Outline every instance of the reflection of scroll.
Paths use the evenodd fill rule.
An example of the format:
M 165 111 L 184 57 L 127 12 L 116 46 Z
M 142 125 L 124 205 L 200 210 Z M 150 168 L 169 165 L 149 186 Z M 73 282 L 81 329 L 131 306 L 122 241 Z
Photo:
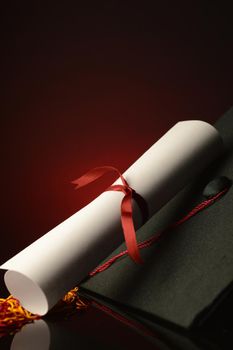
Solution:
M 49 350 L 50 348 L 50 332 L 49 328 L 47 324 L 44 320 L 39 320 L 34 323 L 31 323 L 24 326 L 20 331 L 21 332 L 16 333 L 13 339 L 11 346 L 11 350 Z
M 119 192 L 104 192 L 92 202 L 42 237 L 0 267 L 8 270 L 5 275 L 5 282 L 11 294 L 19 299 L 23 306 L 34 313 L 44 314 L 70 289 L 79 282 L 123 241 L 120 217 L 120 205 L 123 194 Z M 218 155 L 222 147 L 222 141 L 214 127 L 202 121 L 187 121 L 178 123 L 156 143 L 123 174 L 130 186 L 147 201 L 150 216 L 157 211 Z M 137 227 L 141 224 L 140 219 L 140 212 L 135 204 L 135 223 Z
M 86 350 L 96 347 L 93 340 L 83 336 L 78 331 L 67 330 L 66 327 L 60 325 L 55 323 L 48 322 L 44 320 L 40 320 L 33 323 L 25 325 L 20 332 L 16 333 L 13 339 L 10 350 L 62 350 L 67 349 L 71 350 L 78 349 Z
M 175 332 L 171 330 L 165 330 L 161 326 L 154 324 L 154 330 L 148 329 L 142 325 L 138 326 L 138 328 L 133 325 L 135 321 L 130 325 L 131 320 L 127 325 L 121 324 L 124 330 L 123 334 L 128 338 L 119 337 L 118 331 L 111 335 L 110 342 L 108 336 L 105 340 L 106 334 L 105 329 L 100 326 L 98 332 L 93 334 L 93 325 L 84 333 L 79 329 L 78 325 L 74 327 L 74 317 L 70 318 L 72 319 L 61 322 L 53 322 L 46 320 L 42 320 L 36 321 L 30 324 L 26 324 L 19 332 L 15 334 L 11 344 L 10 350 L 78 350 L 76 349 L 85 350 L 95 349 L 101 348 L 101 350 L 112 348 L 115 349 L 122 348 L 126 349 L 128 344 L 129 346 L 132 340 L 132 345 L 136 344 L 134 340 L 137 333 L 137 340 L 142 341 L 145 347 L 150 349 L 165 350 L 170 350 L 176 348 L 179 343 L 179 350 L 185 350 L 189 349 L 196 350 L 200 349 L 199 346 L 195 346 L 192 340 L 184 335 Z M 117 330 L 121 329 L 119 323 L 117 326 L 113 323 Z M 102 336 L 97 335 L 99 330 Z M 122 344 L 122 339 L 125 342 Z M 96 331 L 96 325 L 94 325 L 95 329 Z
M 109 349 L 110 344 L 106 344 L 98 339 L 95 339 L 95 334 L 88 337 L 81 332 L 78 328 L 70 327 L 69 329 L 69 322 L 66 320 L 67 324 L 59 324 L 59 322 L 51 322 L 43 320 L 40 320 L 33 323 L 25 325 L 20 332 L 16 333 L 13 339 L 10 350 L 65 350 L 63 349 L 72 350 L 87 350 L 99 348 L 103 349 Z M 146 339 L 156 345 L 156 349 L 170 350 L 170 348 L 165 345 L 163 341 L 158 339 L 154 336 Z M 118 348 L 114 336 L 112 336 L 113 346 L 114 349 Z M 100 329 L 104 334 L 105 329 Z M 128 333 L 132 336 L 135 334 Z M 138 332 L 143 335 L 139 330 Z M 121 345 L 118 339 L 119 345 Z

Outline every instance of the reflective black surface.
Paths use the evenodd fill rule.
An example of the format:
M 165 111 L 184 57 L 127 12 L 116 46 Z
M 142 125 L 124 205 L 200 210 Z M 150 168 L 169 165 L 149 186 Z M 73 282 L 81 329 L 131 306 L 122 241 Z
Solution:
M 64 313 L 54 315 L 50 315 L 45 318 L 26 325 L 16 334 L 9 334 L 0 338 L 0 350 L 40 350 L 85 349 L 99 348 L 104 349 L 141 349 L 148 350 L 152 349 L 163 350 L 218 350 L 229 349 L 233 344 L 233 329 L 231 313 L 233 305 L 233 296 L 230 295 L 210 320 L 205 323 L 201 328 L 183 332 L 175 328 L 168 330 L 162 329 L 159 325 L 154 325 L 145 327 L 132 319 L 127 323 L 125 318 L 117 319 L 106 313 L 94 306 L 90 306 L 84 311 L 77 311 L 72 314 Z

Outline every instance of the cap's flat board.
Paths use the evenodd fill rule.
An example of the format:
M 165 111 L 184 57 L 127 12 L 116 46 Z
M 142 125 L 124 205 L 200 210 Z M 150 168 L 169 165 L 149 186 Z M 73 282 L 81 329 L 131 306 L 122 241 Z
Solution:
M 231 188 L 226 195 L 210 207 L 206 209 L 178 228 L 167 235 L 159 243 L 140 251 L 145 262 L 142 266 L 138 266 L 127 257 L 117 262 L 105 271 L 83 282 L 81 286 L 86 292 L 91 291 L 112 300 L 141 310 L 155 315 L 155 316 L 174 323 L 183 327 L 189 327 L 198 315 L 206 308 L 211 305 L 214 301 L 232 282 L 233 270 L 233 188 Z M 143 240 L 182 216 L 197 204 L 203 200 L 202 191 L 206 184 L 215 177 L 223 175 L 233 179 L 233 107 L 215 124 L 222 136 L 225 144 L 225 153 L 218 159 L 200 176 L 189 186 L 181 192 L 155 215 L 152 219 L 137 232 L 138 240 Z M 124 249 L 124 244 L 111 254 L 116 254 Z

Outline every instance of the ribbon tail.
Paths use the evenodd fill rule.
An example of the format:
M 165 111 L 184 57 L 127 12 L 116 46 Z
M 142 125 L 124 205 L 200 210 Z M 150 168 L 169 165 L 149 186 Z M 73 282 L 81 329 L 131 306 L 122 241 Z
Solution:
M 132 192 L 130 192 L 125 195 L 122 201 L 121 206 L 122 216 L 121 218 L 124 235 L 127 248 L 129 254 L 133 261 L 140 264 L 144 262 L 143 261 L 140 256 L 138 245 L 137 246 L 136 234 L 133 221 L 132 199 Z
M 70 182 L 76 185 L 76 189 L 78 189 L 87 185 L 95 181 L 104 175 L 109 172 L 116 172 L 121 178 L 121 175 L 119 171 L 115 168 L 111 166 L 100 166 L 102 167 L 97 167 L 92 169 L 87 172 L 82 176 Z

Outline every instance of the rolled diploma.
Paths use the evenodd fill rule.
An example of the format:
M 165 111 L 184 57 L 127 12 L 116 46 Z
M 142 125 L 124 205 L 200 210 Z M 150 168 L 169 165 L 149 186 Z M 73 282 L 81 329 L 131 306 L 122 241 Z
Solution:
M 76 285 L 105 258 L 123 242 L 120 207 L 123 196 L 121 192 L 106 191 L 89 204 L 70 217 L 3 264 L 0 268 L 7 270 L 4 277 L 5 283 L 11 294 L 20 300 L 21 304 L 28 310 L 37 314 L 44 315 L 53 307 L 66 292 Z M 178 123 L 172 128 L 131 166 L 123 175 L 131 187 L 145 199 L 151 216 L 165 204 L 186 185 L 218 155 L 222 149 L 222 140 L 216 129 L 211 125 L 205 122 L 197 120 L 191 120 Z M 137 228 L 142 224 L 140 212 L 137 206 L 133 202 L 134 212 L 134 221 Z M 114 183 L 121 183 L 119 179 Z

